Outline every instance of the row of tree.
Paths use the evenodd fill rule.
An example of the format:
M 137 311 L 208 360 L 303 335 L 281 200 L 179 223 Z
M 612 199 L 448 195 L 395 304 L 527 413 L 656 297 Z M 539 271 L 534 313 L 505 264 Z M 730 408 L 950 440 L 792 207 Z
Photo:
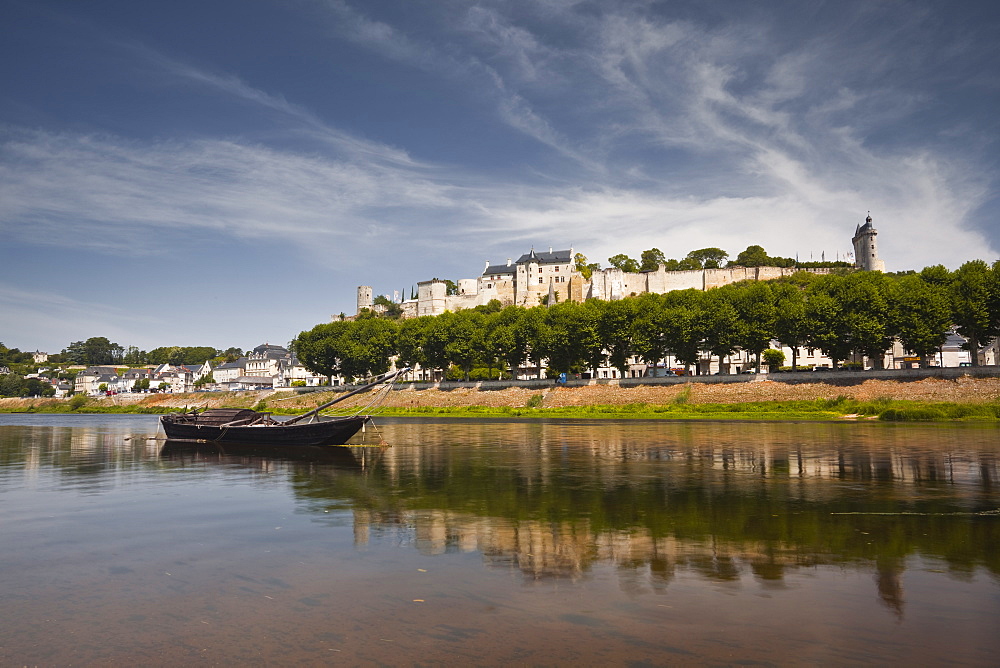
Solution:
M 156 364 L 190 365 L 203 363 L 207 360 L 219 363 L 236 360 L 245 353 L 240 349 L 232 347 L 222 351 L 213 347 L 196 346 L 192 347 L 177 346 L 159 347 L 147 352 L 132 346 L 125 347 L 104 337 L 92 337 L 84 341 L 73 342 L 59 354 L 49 356 L 49 362 L 56 363 L 87 365 L 131 365 Z
M 629 357 L 635 355 L 651 365 L 671 356 L 684 365 L 692 365 L 706 356 L 725 357 L 739 350 L 758 356 L 775 340 L 793 349 L 792 367 L 799 348 L 819 349 L 836 363 L 861 354 L 880 368 L 884 354 L 897 338 L 908 352 L 927 358 L 938 351 L 952 327 L 969 340 L 970 350 L 977 351 L 1000 331 L 1000 261 L 992 267 L 981 261 L 971 261 L 952 273 L 941 265 L 899 275 L 844 271 L 822 275 L 804 272 L 772 282 L 742 282 L 707 291 L 689 290 L 644 295 L 617 301 L 563 302 L 547 308 L 503 307 L 498 301 L 473 309 L 397 321 L 364 314 L 356 320 L 322 324 L 300 334 L 292 344 L 305 365 L 318 374 L 357 377 L 386 372 L 392 359 L 433 369 L 459 368 L 467 379 L 473 369 L 517 369 L 528 362 L 539 365 L 546 360 L 551 372 L 574 372 L 606 366 L 616 367 L 626 376 Z
M 748 267 L 768 266 L 810 268 L 842 268 L 851 267 L 850 263 L 843 261 L 800 262 L 796 259 L 769 256 L 763 247 L 758 245 L 751 245 L 737 255 L 736 259 L 726 261 L 730 254 L 720 248 L 712 247 L 694 250 L 681 259 L 667 258 L 659 248 L 652 248 L 641 252 L 639 261 L 624 254 L 617 254 L 607 259 L 610 265 L 623 271 L 632 273 L 656 270 L 662 264 L 667 271 L 677 271 L 739 266 Z M 577 252 L 574 258 L 575 267 L 587 280 L 591 278 L 593 271 L 602 269 L 600 263 L 589 263 L 587 257 Z

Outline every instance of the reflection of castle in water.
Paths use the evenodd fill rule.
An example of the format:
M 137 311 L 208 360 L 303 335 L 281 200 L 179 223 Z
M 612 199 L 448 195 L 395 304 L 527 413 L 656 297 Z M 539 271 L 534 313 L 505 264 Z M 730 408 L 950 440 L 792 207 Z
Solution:
M 446 443 L 458 438 L 485 443 L 480 449 L 461 449 L 471 460 L 460 460 L 446 447 L 389 448 L 380 460 L 380 473 L 404 500 L 411 480 L 440 480 L 443 489 L 471 476 L 479 481 L 449 504 L 448 496 L 426 491 L 388 512 L 376 507 L 354 508 L 355 536 L 359 545 L 370 541 L 373 532 L 400 531 L 412 537 L 412 545 L 423 553 L 480 552 L 491 565 L 519 570 L 528 578 L 580 577 L 599 564 L 615 564 L 630 585 L 661 589 L 681 572 L 722 581 L 738 581 L 748 574 L 763 582 L 780 583 L 789 571 L 819 565 L 853 563 L 872 570 L 879 595 L 886 605 L 901 615 L 903 600 L 902 576 L 909 555 L 950 560 L 953 548 L 975 542 L 973 513 L 996 508 L 995 486 L 1000 475 L 990 432 L 971 432 L 968 449 L 913 443 L 914 430 L 881 425 L 795 425 L 754 424 L 750 441 L 747 424 L 714 425 L 708 439 L 704 425 L 638 426 L 628 429 L 599 429 L 593 425 L 535 422 L 509 427 L 500 442 L 489 425 L 478 425 L 483 433 L 470 435 L 477 425 L 394 425 L 395 441 Z M 1000 564 L 981 544 L 972 548 L 990 570 L 1000 571 Z M 996 532 L 995 519 L 988 518 L 986 530 Z M 505 505 L 500 501 L 508 494 L 517 500 Z

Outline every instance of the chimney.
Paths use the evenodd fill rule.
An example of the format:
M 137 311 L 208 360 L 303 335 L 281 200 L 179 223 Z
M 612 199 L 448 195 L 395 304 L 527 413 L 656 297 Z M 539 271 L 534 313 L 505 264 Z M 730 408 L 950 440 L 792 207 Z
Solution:
M 486 260 L 485 263 L 484 271 L 489 268 L 490 264 L 490 260 Z
M 507 258 L 507 265 L 509 268 L 512 264 L 512 258 Z
M 553 247 L 549 247 L 549 254 L 552 254 L 553 250 Z

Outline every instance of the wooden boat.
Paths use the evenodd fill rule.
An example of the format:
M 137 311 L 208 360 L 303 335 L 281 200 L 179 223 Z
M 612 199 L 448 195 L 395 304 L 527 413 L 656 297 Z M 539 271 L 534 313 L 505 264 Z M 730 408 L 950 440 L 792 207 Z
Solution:
M 372 382 L 322 405 L 302 415 L 283 421 L 276 420 L 268 413 L 245 409 L 214 409 L 177 413 L 161 416 L 160 422 L 168 439 L 174 441 L 213 443 L 228 443 L 281 446 L 343 445 L 371 419 L 370 415 L 357 415 L 326 417 L 318 415 L 321 411 L 338 402 L 381 385 L 391 385 L 392 381 L 410 369 L 406 368 L 383 375 Z

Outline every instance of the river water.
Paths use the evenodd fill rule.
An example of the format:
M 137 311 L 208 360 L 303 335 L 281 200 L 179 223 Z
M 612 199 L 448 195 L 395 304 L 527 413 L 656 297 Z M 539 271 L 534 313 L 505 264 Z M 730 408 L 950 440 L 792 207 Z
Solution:
M 1000 429 L 990 426 L 713 422 L 382 419 L 362 437 L 372 446 L 382 438 L 392 446 L 268 453 L 165 447 L 154 416 L 0 415 L 0 665 L 503 665 L 808 665 L 913 664 L 995 665 L 1000 648 Z

